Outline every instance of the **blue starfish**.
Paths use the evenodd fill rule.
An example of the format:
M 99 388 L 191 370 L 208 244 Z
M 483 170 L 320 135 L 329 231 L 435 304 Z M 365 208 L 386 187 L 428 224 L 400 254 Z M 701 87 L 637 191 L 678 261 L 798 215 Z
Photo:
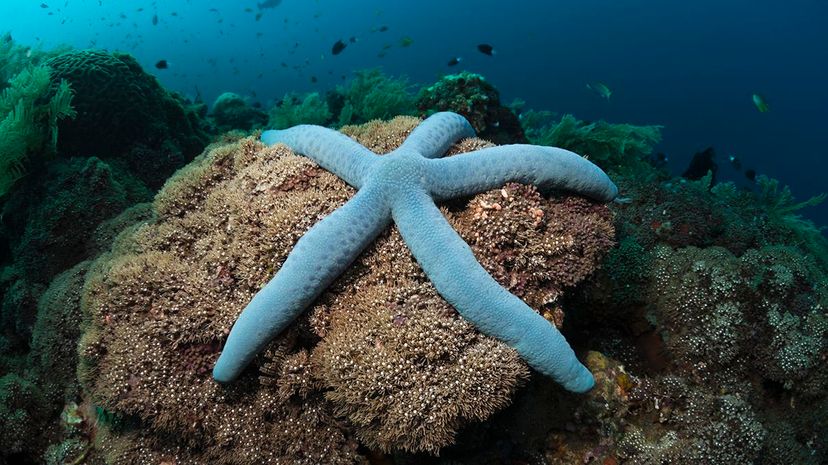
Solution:
M 573 351 L 557 329 L 521 300 L 499 285 L 476 260 L 470 248 L 449 224 L 434 202 L 467 196 L 497 188 L 508 182 L 533 184 L 543 191 L 565 189 L 606 203 L 617 198 L 618 189 L 602 170 L 579 155 L 562 149 L 531 145 L 510 145 L 487 148 L 439 159 L 459 139 L 476 136 L 466 118 L 454 113 L 446 112 L 433 115 L 416 127 L 400 147 L 381 157 L 341 133 L 321 126 L 302 125 L 283 130 L 264 131 L 262 141 L 267 144 L 283 143 L 296 152 L 305 155 L 358 190 L 353 198 L 312 227 L 297 243 L 276 275 L 256 294 L 235 323 L 213 372 L 214 378 L 221 383 L 234 380 L 259 352 L 319 296 L 393 220 L 410 250 L 441 296 L 482 332 L 501 340 L 517 350 L 527 363 L 538 371 L 553 378 L 571 392 L 585 392 L 594 385 L 593 376 L 577 359 Z

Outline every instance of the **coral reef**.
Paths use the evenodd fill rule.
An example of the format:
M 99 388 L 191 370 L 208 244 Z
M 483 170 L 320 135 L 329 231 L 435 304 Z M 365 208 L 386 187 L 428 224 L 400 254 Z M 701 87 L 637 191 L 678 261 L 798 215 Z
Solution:
M 101 249 L 95 242 L 96 230 L 102 222 L 115 216 L 133 203 L 149 200 L 151 195 L 148 189 L 117 165 L 113 167 L 96 157 L 84 158 L 59 158 L 44 166 L 37 176 L 15 189 L 6 200 L 2 209 L 4 220 L 2 230 L 9 247 L 12 261 L 6 267 L 6 280 L 0 286 L 10 290 L 2 294 L 2 327 L 13 341 L 19 344 L 28 340 L 36 311 L 36 300 L 57 274 L 96 254 Z
M 564 197 L 547 201 L 534 186 L 511 183 L 501 189 L 477 196 L 465 215 L 458 216 L 457 229 L 476 229 L 481 233 L 467 240 L 475 255 L 490 258 L 482 263 L 485 268 L 497 270 L 493 275 L 498 282 L 509 282 L 511 291 L 534 308 L 552 312 L 560 304 L 559 299 L 566 290 L 590 276 L 596 264 L 603 259 L 606 251 L 613 246 L 614 231 L 609 211 L 581 197 Z M 591 231 L 592 235 L 577 239 L 573 236 L 581 231 Z
M 314 351 L 312 361 L 318 369 L 321 383 L 330 389 L 326 394 L 339 415 L 346 417 L 356 430 L 357 437 L 371 449 L 387 451 L 400 450 L 439 452 L 440 448 L 451 445 L 459 428 L 470 421 L 482 421 L 508 404 L 517 387 L 528 378 L 529 372 L 515 351 L 491 338 L 482 336 L 439 297 L 432 287 L 410 279 L 396 279 L 386 283 L 390 270 L 381 269 L 362 279 L 365 296 L 357 294 L 345 297 L 341 310 L 326 317 L 322 341 Z M 398 235 L 394 234 L 397 247 L 403 243 Z
M 235 129 L 247 131 L 254 129 L 260 128 L 266 123 L 268 118 L 266 113 L 254 107 L 243 97 L 235 93 L 229 92 L 225 92 L 218 96 L 212 106 L 210 116 L 216 127 L 219 132 L 225 132 Z
M 301 97 L 295 94 L 286 94 L 275 106 L 270 109 L 267 127 L 271 129 L 283 129 L 302 124 L 308 124 L 325 125 L 331 121 L 333 116 L 329 108 L 328 102 L 321 97 L 319 93 L 314 92 Z
M 427 116 L 439 111 L 452 111 L 460 114 L 467 118 L 478 135 L 482 138 L 497 144 L 522 143 L 527 142 L 520 122 L 514 112 L 500 102 L 499 92 L 481 75 L 463 71 L 458 74 L 444 76 L 433 85 L 421 89 L 417 97 L 416 105 L 421 115 Z M 540 143 L 537 145 L 560 146 L 552 144 Z
M 593 309 L 594 315 L 575 324 L 586 324 L 596 339 L 592 345 L 621 360 L 640 377 L 630 392 L 622 422 L 616 419 L 612 434 L 601 434 L 595 439 L 604 455 L 630 463 L 789 463 L 784 457 L 799 457 L 795 463 L 814 464 L 825 461 L 826 413 L 828 334 L 828 275 L 819 257 L 825 255 L 826 241 L 801 241 L 790 231 L 798 222 L 773 213 L 774 205 L 797 206 L 789 194 L 738 191 L 728 182 L 711 188 L 711 174 L 697 181 L 672 179 L 657 183 L 627 177 L 632 203 L 618 207 L 621 243 L 579 296 L 580 305 Z M 781 202 L 769 201 L 761 193 Z
M 0 95 L 0 155 L 0 197 L 7 194 L 16 181 L 25 175 L 32 163 L 42 163 L 42 158 L 55 152 L 57 140 L 58 122 L 68 117 L 72 118 L 77 114 L 72 107 L 73 95 L 67 80 L 58 80 L 53 90 L 51 84 L 50 69 L 44 65 L 25 69 L 10 79 Z M 40 159 L 28 160 L 34 154 Z
M 599 202 L 609 202 L 617 197 L 617 188 L 604 172 L 577 154 L 556 148 L 526 145 L 510 145 L 487 148 L 444 158 L 446 150 L 460 140 L 475 136 L 467 120 L 457 113 L 441 112 L 427 118 L 411 132 L 399 148 L 380 156 L 334 130 L 318 126 L 303 125 L 288 129 L 265 131 L 260 139 L 267 144 L 283 143 L 360 190 L 349 202 L 315 225 L 299 240 L 276 275 L 253 298 L 234 325 L 213 372 L 218 382 L 230 382 L 280 333 L 323 292 L 392 221 L 400 231 L 407 245 L 439 292 L 461 315 L 484 333 L 510 344 L 536 370 L 555 379 L 570 391 L 584 392 L 592 388 L 592 379 L 558 331 L 516 296 L 507 292 L 485 271 L 436 206 L 434 202 L 466 197 L 502 186 L 507 182 L 522 181 L 549 192 L 556 189 L 582 195 Z
M 25 70 L 37 67 L 41 67 L 47 60 L 67 51 L 71 48 L 67 46 L 60 46 L 47 50 L 42 49 L 39 45 L 33 47 L 18 43 L 12 36 L 11 32 L 5 32 L 0 37 L 0 92 L 11 86 L 11 80 Z
M 80 346 L 79 376 L 91 400 L 119 418 L 136 419 L 137 425 L 109 430 L 105 456 L 117 463 L 175 460 L 179 463 L 365 463 L 355 439 L 381 450 L 435 451 L 451 442 L 458 428 L 482 420 L 505 405 L 526 377 L 527 368 L 512 349 L 478 333 L 435 293 L 394 228 L 381 236 L 320 298 L 315 306 L 289 327 L 235 384 L 217 385 L 208 373 L 230 326 L 253 294 L 278 269 L 297 239 L 315 222 L 343 204 L 354 192 L 336 177 L 279 145 L 269 148 L 249 138 L 233 143 L 217 146 L 176 174 L 154 200 L 154 219 L 119 235 L 112 252 L 95 262 L 84 289 L 83 305 L 87 320 Z M 610 227 L 605 207 L 572 207 L 572 215 L 587 215 L 593 220 L 567 220 L 584 228 L 572 232 L 567 251 L 588 250 L 591 244 L 608 244 Z M 418 122 L 414 118 L 400 118 L 344 131 L 380 153 L 385 143 L 395 148 Z M 509 228 L 528 229 L 539 218 L 531 212 L 505 208 L 500 223 Z M 458 232 L 468 241 L 483 231 L 472 221 L 455 219 L 455 215 L 475 215 L 471 206 L 457 212 L 443 210 L 452 222 L 463 225 Z M 412 415 L 415 404 L 423 414 L 405 421 L 423 435 L 401 435 L 393 420 Z M 534 228 L 548 232 L 547 242 L 560 232 L 548 226 L 555 216 L 544 214 Z M 450 151 L 454 154 L 483 146 L 480 140 L 469 139 Z M 390 365 L 417 367 L 394 380 L 389 377 Z M 535 199 L 541 209 L 554 210 L 554 203 L 567 201 L 554 196 L 555 200 Z M 370 382 L 387 379 L 382 397 Z M 544 284 L 558 290 L 573 282 Z M 597 267 L 598 254 L 584 261 Z M 522 248 L 511 250 L 519 264 Z M 475 196 L 469 205 L 481 204 Z
M 31 68 L 25 68 L 7 84 L 0 99 L 0 114 L 9 113 L 2 123 L 4 172 L 0 243 L 3 253 L 3 270 L 0 291 L 3 352 L 25 355 L 37 311 L 37 301 L 57 274 L 97 254 L 103 245 L 95 231 L 101 224 L 137 202 L 150 200 L 152 190 L 159 187 L 171 173 L 203 148 L 207 137 L 203 131 L 201 118 L 178 97 L 166 91 L 128 55 L 89 50 L 75 51 L 53 52 L 51 58 L 39 53 L 34 61 L 44 64 Z M 17 69 L 18 48 L 11 47 L 4 70 Z M 23 174 L 26 182 L 13 183 Z
M 627 124 L 613 124 L 602 121 L 594 122 L 581 121 L 571 115 L 565 115 L 557 122 L 550 122 L 551 114 L 547 112 L 535 112 L 529 111 L 521 114 L 521 118 L 525 123 L 527 128 L 526 133 L 529 140 L 535 144 L 555 146 L 568 149 L 584 155 L 607 171 L 621 175 L 640 175 L 649 171 L 645 165 L 653 146 L 661 140 L 661 126 L 638 126 Z
M 32 341 L 27 363 L 27 374 L 43 391 L 53 413 L 66 403 L 78 398 L 79 394 L 75 373 L 77 365 L 77 353 L 76 346 L 81 330 L 80 297 L 90 262 L 85 261 L 67 270 L 54 278 L 39 300 L 38 305 L 38 313 L 33 330 Z
M 799 203 L 775 181 L 763 177 L 754 191 L 737 188 L 733 183 L 714 183 L 713 173 L 706 169 L 693 180 L 671 177 L 648 158 L 653 143 L 658 142 L 658 128 L 582 122 L 568 115 L 549 125 L 550 114 L 528 112 L 521 115 L 530 140 L 581 150 L 613 175 L 629 202 L 615 206 L 619 245 L 611 251 L 600 270 L 564 302 L 585 309 L 569 319 L 574 333 L 589 334 L 587 345 L 624 364 L 631 380 L 622 397 L 606 401 L 609 411 L 591 411 L 589 402 L 576 407 L 573 426 L 558 424 L 551 428 L 545 458 L 547 463 L 704 463 L 817 464 L 826 460 L 827 379 L 824 375 L 828 350 L 826 300 L 828 281 L 824 259 L 828 245 L 815 226 L 798 215 L 800 208 L 822 201 L 820 196 Z M 594 374 L 597 366 L 587 363 Z
M 48 418 L 48 411 L 44 408 L 45 404 L 42 391 L 38 386 L 14 373 L 0 377 L 0 421 L 0 442 L 3 446 L 2 451 L 3 456 L 11 456 L 15 454 L 24 454 L 29 455 L 40 448 L 40 429 L 45 424 Z
M 200 152 L 207 143 L 208 136 L 204 130 L 204 124 L 196 109 L 188 105 L 181 97 L 162 88 L 154 77 L 144 72 L 136 60 L 128 54 L 93 50 L 72 50 L 50 59 L 45 63 L 53 69 L 52 81 L 67 80 L 75 93 L 73 104 L 80 116 L 71 120 L 64 120 L 58 125 L 61 133 L 57 148 L 64 155 L 77 156 L 120 157 L 137 173 L 146 173 L 154 178 L 142 179 L 146 184 L 156 187 L 177 168 Z
M 386 120 L 398 115 L 412 115 L 416 113 L 414 97 L 410 91 L 411 86 L 406 78 L 392 78 L 387 76 L 379 69 L 355 71 L 355 77 L 346 85 L 336 87 L 335 96 L 329 96 L 328 100 L 332 112 L 337 115 L 339 125 L 358 124 L 364 123 L 374 119 L 382 119 Z M 336 101 L 336 105 L 330 105 L 331 101 Z
M 276 271 L 304 232 L 354 196 L 354 190 L 306 158 L 231 132 L 175 175 L 150 205 L 154 191 L 204 146 L 206 106 L 194 106 L 163 90 L 126 55 L 91 51 L 43 51 L 20 46 L 7 35 L 0 38 L 0 90 L 4 90 L 4 142 L 8 180 L 2 200 L 0 255 L 0 463 L 176 464 L 219 463 L 437 465 L 566 464 L 820 464 L 828 462 L 828 245 L 821 231 L 799 214 L 825 197 L 797 201 L 788 187 L 761 175 L 750 189 L 714 180 L 706 169 L 689 179 L 671 176 L 650 153 L 661 128 L 585 121 L 546 112 L 521 111 L 519 122 L 531 142 L 580 152 L 609 173 L 628 202 L 608 206 L 516 183 L 440 205 L 440 211 L 491 277 L 564 332 L 595 379 L 595 387 L 587 394 L 572 395 L 547 377 L 535 375 L 514 349 L 479 332 L 440 297 L 392 225 L 330 287 L 256 358 L 235 384 L 221 387 L 209 375 L 238 312 Z M 516 141 L 520 131 L 492 103 L 496 92 L 483 78 L 464 72 L 429 87 L 441 105 L 418 110 L 407 81 L 387 78 L 374 69 L 326 95 L 288 95 L 270 113 L 270 127 L 355 122 L 449 109 L 464 113 L 489 141 Z M 344 133 L 379 154 L 395 150 L 419 122 L 411 117 L 342 127 Z M 93 116 L 82 127 L 113 123 L 85 141 L 66 116 L 70 86 Z M 492 146 L 474 137 L 449 148 L 450 156 Z M 52 58 L 64 71 L 67 85 L 45 65 Z M 140 117 L 139 134 L 116 120 Z M 136 89 L 149 92 L 147 101 L 132 98 Z
M 9 373 L 0 379 L 0 416 L 4 420 L 0 429 L 0 442 L 4 445 L 1 457 L 16 453 L 22 453 L 27 457 L 39 457 L 47 445 L 60 439 L 62 431 L 56 427 L 55 421 L 65 403 L 79 396 L 75 373 L 77 362 L 76 344 L 80 333 L 80 296 L 89 262 L 84 262 L 56 277 L 37 303 L 37 317 L 30 350 L 25 363 L 25 370 L 16 370 L 22 374 Z

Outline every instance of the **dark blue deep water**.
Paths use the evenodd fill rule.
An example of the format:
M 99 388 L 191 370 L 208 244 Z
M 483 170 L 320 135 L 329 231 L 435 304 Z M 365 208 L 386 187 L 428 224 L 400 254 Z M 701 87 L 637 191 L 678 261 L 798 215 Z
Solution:
M 736 155 L 747 166 L 789 184 L 799 199 L 825 191 L 828 154 L 824 137 L 828 120 L 828 3 L 817 0 L 768 1 L 732 0 L 661 1 L 651 0 L 462 1 L 422 0 L 415 2 L 304 0 L 283 0 L 279 6 L 264 9 L 256 22 L 257 2 L 224 0 L 207 2 L 184 0 L 149 1 L 65 0 L 40 2 L 7 0 L 0 3 L 0 31 L 11 31 L 17 42 L 47 47 L 62 44 L 128 51 L 170 88 L 194 97 L 197 88 L 207 103 L 223 91 L 238 92 L 266 104 L 290 91 L 329 90 L 354 70 L 381 66 L 388 75 L 406 75 L 415 83 L 428 84 L 444 73 L 466 70 L 483 74 L 499 89 L 505 102 L 523 98 L 530 108 L 573 114 L 582 119 L 664 125 L 663 141 L 657 149 L 667 154 L 674 172 L 683 170 L 693 153 L 712 145 L 719 155 L 720 178 L 744 181 L 740 174 L 728 169 L 727 156 Z M 586 82 L 604 81 L 614 93 L 608 102 L 586 89 Z M 828 223 L 828 206 L 822 205 L 804 212 L 822 225 Z M 771 111 L 759 114 L 751 100 L 752 93 L 763 94 Z M 330 54 L 333 42 L 355 38 L 337 57 Z M 486 42 L 494 46 L 495 56 L 479 54 L 475 45 Z M 170 69 L 158 70 L 152 66 L 160 59 L 169 60 Z M 463 58 L 459 66 L 448 68 L 447 61 L 456 56 Z M 398 45 L 406 37 L 414 40 L 408 48 Z M 387 43 L 392 46 L 383 57 L 377 57 Z
M 502 465 L 645 464 L 828 465 L 828 211 L 828 115 L 828 0 L 154 0 L 0 0 L 0 465 L 204 465 Z
M 170 88 L 194 96 L 197 88 L 208 103 L 221 92 L 233 91 L 267 103 L 289 91 L 303 92 L 330 89 L 354 70 L 380 66 L 390 75 L 406 75 L 415 83 L 429 84 L 442 74 L 463 69 L 483 74 L 499 89 L 505 102 L 521 97 L 530 108 L 574 114 L 580 118 L 665 126 L 659 150 L 667 154 L 673 170 L 682 171 L 693 153 L 712 145 L 719 155 L 720 178 L 743 180 L 738 173 L 728 172 L 727 155 L 737 155 L 743 164 L 792 186 L 795 196 L 804 198 L 824 191 L 828 158 L 825 135 L 828 118 L 828 3 L 817 0 L 780 2 L 747 0 L 672 2 L 650 0 L 464 1 L 422 0 L 418 2 L 286 0 L 274 8 L 267 8 L 256 22 L 257 1 L 156 1 L 60 0 L 42 8 L 37 1 L 6 1 L 0 5 L 0 31 L 10 31 L 18 42 L 49 47 L 60 44 L 128 51 Z M 586 82 L 604 81 L 614 93 L 608 102 L 586 88 Z M 828 224 L 828 206 L 823 205 L 804 212 L 821 224 Z M 751 100 L 752 93 L 764 95 L 771 111 L 759 114 Z M 340 55 L 330 55 L 332 43 L 356 37 Z M 479 54 L 475 45 L 484 42 L 494 45 L 495 56 Z M 168 60 L 171 68 L 159 71 L 152 66 L 160 59 Z M 447 61 L 454 56 L 462 57 L 460 65 L 449 69 Z M 398 45 L 404 37 L 414 40 L 408 48 Z M 387 43 L 392 46 L 382 58 L 377 56 Z

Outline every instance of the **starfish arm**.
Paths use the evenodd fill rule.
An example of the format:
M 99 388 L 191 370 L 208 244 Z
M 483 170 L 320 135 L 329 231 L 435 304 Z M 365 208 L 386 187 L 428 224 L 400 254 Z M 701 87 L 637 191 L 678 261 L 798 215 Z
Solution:
M 296 153 L 304 155 L 313 160 L 323 168 L 333 173 L 355 188 L 360 188 L 364 183 L 366 174 L 378 156 L 349 137 L 337 131 L 320 126 L 310 125 L 300 125 L 282 130 L 268 130 L 263 132 L 261 138 L 262 142 L 268 145 L 283 143 L 292 149 Z
M 312 227 L 297 243 L 278 272 L 251 300 L 234 325 L 213 371 L 213 377 L 220 382 L 229 382 L 235 379 L 260 351 L 319 296 L 390 223 L 390 212 L 378 190 L 365 187 L 345 204 Z
M 431 193 L 438 199 L 446 199 L 472 195 L 499 187 L 508 182 L 517 182 L 536 185 L 543 192 L 555 189 L 567 190 L 603 202 L 610 202 L 618 196 L 618 188 L 600 168 L 577 154 L 560 148 L 521 144 L 515 144 L 487 148 L 429 162 Z
M 427 158 L 437 158 L 441 156 L 455 143 L 461 139 L 475 136 L 475 131 L 467 120 L 459 114 L 451 112 L 438 112 L 427 118 L 414 129 L 397 150 L 412 150 Z
M 573 351 L 559 331 L 520 299 L 498 284 L 477 261 L 470 248 L 454 230 L 424 191 L 399 200 L 392 205 L 392 216 L 410 250 L 437 290 L 463 317 L 473 323 L 480 331 L 503 341 L 518 351 L 527 363 L 538 371 L 554 379 L 570 391 L 585 392 L 592 388 L 594 381 L 590 372 L 578 360 Z

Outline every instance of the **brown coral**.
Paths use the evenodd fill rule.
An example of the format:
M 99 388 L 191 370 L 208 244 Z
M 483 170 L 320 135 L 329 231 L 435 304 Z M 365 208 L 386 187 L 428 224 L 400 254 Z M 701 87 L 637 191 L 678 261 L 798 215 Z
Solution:
M 495 340 L 481 335 L 440 298 L 430 284 L 392 278 L 384 285 L 375 271 L 359 294 L 347 296 L 338 303 L 331 322 L 332 328 L 313 353 L 323 383 L 331 388 L 326 397 L 337 406 L 337 412 L 347 417 L 355 427 L 359 438 L 371 448 L 384 450 L 397 449 L 438 452 L 441 447 L 451 444 L 459 427 L 470 420 L 481 421 L 507 404 L 516 388 L 528 375 L 528 369 L 514 350 Z
M 476 196 L 467 209 L 459 215 L 454 225 L 461 233 L 485 268 L 511 291 L 536 309 L 550 309 L 566 287 L 570 287 L 580 282 L 592 273 L 607 251 L 613 244 L 614 232 L 609 211 L 603 206 L 578 197 L 566 197 L 547 200 L 532 186 L 511 183 L 498 190 Z M 474 235 L 462 234 L 466 231 L 474 231 Z
M 366 460 L 356 452 L 352 431 L 370 447 L 385 450 L 435 451 L 453 441 L 456 430 L 471 421 L 481 421 L 506 404 L 529 370 L 512 349 L 478 333 L 436 294 L 393 227 L 377 240 L 321 297 L 315 306 L 272 343 L 268 354 L 257 359 L 250 370 L 231 386 L 216 385 L 208 372 L 232 323 L 250 298 L 278 269 L 299 237 L 321 218 L 343 204 L 355 192 L 336 177 L 280 145 L 268 148 L 251 138 L 215 146 L 171 178 L 153 202 L 154 218 L 121 234 L 111 252 L 94 263 L 84 290 L 83 304 L 88 322 L 81 344 L 80 378 L 95 402 L 116 415 L 140 420 L 142 432 L 119 432 L 119 463 L 172 460 L 178 463 L 360 463 Z M 561 236 L 566 225 L 582 228 L 567 236 L 567 246 L 546 258 L 578 272 L 574 278 L 547 272 L 525 284 L 526 296 L 571 285 L 597 266 L 602 249 L 608 247 L 612 231 L 605 207 L 563 199 L 545 200 L 529 189 L 526 202 L 550 213 L 541 217 L 517 208 L 506 208 L 498 224 L 537 227 L 529 237 L 545 240 Z M 378 153 L 395 148 L 418 122 L 416 118 L 398 118 L 389 122 L 346 128 Z M 473 206 L 455 212 L 444 210 L 464 238 L 486 237 L 489 224 L 473 221 Z M 476 255 L 495 276 L 500 265 L 492 250 L 481 241 Z M 543 263 L 543 250 L 531 250 L 532 261 L 520 256 L 526 249 L 510 242 L 516 263 Z M 451 152 L 480 148 L 485 142 L 467 139 Z M 572 256 L 596 248 L 577 263 Z M 180 438 L 180 445 L 167 442 L 169 436 Z M 532 286 L 548 286 L 545 291 L 532 290 Z

